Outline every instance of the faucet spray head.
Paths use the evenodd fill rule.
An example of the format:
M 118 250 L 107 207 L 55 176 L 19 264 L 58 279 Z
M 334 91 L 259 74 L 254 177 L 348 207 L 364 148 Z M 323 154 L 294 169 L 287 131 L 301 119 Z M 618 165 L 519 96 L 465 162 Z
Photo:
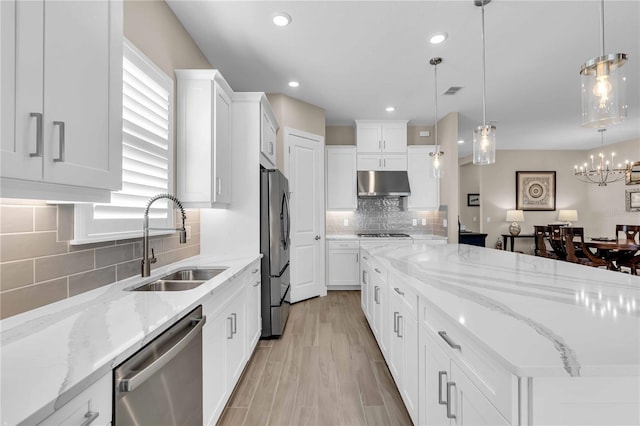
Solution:
M 179 240 L 180 244 L 185 244 L 187 241 L 187 232 L 185 228 L 183 227 L 179 232 L 180 238 Z

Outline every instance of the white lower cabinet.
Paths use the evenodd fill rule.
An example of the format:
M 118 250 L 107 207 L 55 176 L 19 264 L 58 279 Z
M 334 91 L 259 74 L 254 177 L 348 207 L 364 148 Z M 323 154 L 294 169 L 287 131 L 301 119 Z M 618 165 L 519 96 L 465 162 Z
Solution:
M 435 425 L 461 425 L 494 426 L 510 424 L 487 399 L 454 361 L 443 351 L 425 328 L 421 327 L 420 332 L 420 354 L 421 368 L 419 376 L 419 392 L 421 396 L 419 419 L 420 424 Z
M 359 241 L 329 241 L 328 246 L 328 279 L 327 286 L 328 290 L 344 290 L 359 289 Z
M 261 335 L 262 328 L 261 307 L 261 282 L 260 265 L 257 263 L 251 266 L 251 273 L 247 275 L 246 293 L 247 307 L 247 336 L 248 348 L 253 348 L 257 343 Z
M 260 330 L 256 331 L 256 324 L 261 323 L 259 305 L 260 285 L 254 287 L 255 281 L 260 282 L 257 271 L 259 263 L 255 262 L 241 275 L 231 279 L 219 292 L 214 292 L 203 304 L 203 314 L 208 318 L 203 330 L 203 419 L 205 424 L 215 424 L 221 415 L 225 405 L 231 395 L 258 340 Z M 257 311 L 258 318 L 255 317 Z
M 368 321 L 371 321 L 370 316 L 371 299 L 370 298 L 372 293 L 370 279 L 371 270 L 369 262 L 369 256 L 361 253 L 360 258 L 360 273 L 361 295 L 361 307 Z
M 39 425 L 90 426 L 106 426 L 111 424 L 112 418 L 112 373 L 109 372 L 66 404 L 42 421 Z
M 387 356 L 390 334 L 390 324 L 387 320 L 388 303 L 387 292 L 387 270 L 373 260 L 372 265 L 371 279 L 372 287 L 372 312 L 370 325 L 377 340 L 383 355 Z

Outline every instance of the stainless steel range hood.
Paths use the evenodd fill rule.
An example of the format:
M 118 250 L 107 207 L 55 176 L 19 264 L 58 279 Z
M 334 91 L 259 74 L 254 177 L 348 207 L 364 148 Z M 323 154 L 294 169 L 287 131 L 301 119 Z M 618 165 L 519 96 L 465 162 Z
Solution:
M 408 175 L 406 171 L 358 171 L 357 177 L 358 193 L 358 197 L 392 197 L 409 196 L 411 192 L 409 184 Z

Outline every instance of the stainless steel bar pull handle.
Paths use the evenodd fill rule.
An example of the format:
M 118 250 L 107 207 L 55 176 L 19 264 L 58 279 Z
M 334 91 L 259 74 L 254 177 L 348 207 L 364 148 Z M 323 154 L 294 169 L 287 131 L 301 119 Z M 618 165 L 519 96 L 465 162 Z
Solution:
M 401 329 L 401 325 L 400 322 L 403 318 L 403 316 L 402 315 L 398 315 L 397 335 L 399 338 L 403 338 L 403 334 L 400 334 Z
M 53 126 L 59 126 L 59 153 L 58 157 L 53 159 L 53 162 L 65 162 L 65 123 L 62 121 L 53 121 Z
M 367 271 L 363 270 L 362 272 L 362 276 L 363 284 L 368 284 L 367 281 Z
M 233 318 L 231 317 L 227 317 L 227 319 L 229 322 L 229 334 L 227 338 L 228 339 L 232 339 L 233 337 Z
M 256 283 L 252 286 L 255 287 L 256 287 L 260 285 L 261 283 L 261 281 L 256 281 Z
M 193 321 L 193 328 L 173 346 L 161 355 L 147 367 L 128 378 L 121 379 L 118 385 L 122 392 L 130 392 L 134 390 L 162 368 L 185 348 L 201 331 L 206 322 L 206 318 L 204 316 L 200 319 Z
M 255 269 L 251 272 L 254 274 L 260 271 L 260 269 L 258 268 Z
M 446 390 L 447 397 L 447 401 L 446 405 L 447 409 L 447 413 L 446 414 L 448 419 L 456 419 L 456 415 L 452 413 L 451 405 L 451 389 L 455 387 L 457 387 L 456 386 L 455 382 L 447 382 L 447 392 Z
M 383 149 L 386 150 L 386 140 L 383 140 Z
M 394 333 L 398 334 L 398 318 L 399 312 L 394 312 Z
M 84 416 L 86 420 L 85 420 L 79 425 L 82 426 L 88 426 L 99 417 L 99 412 L 95 411 L 88 411 Z
M 217 194 L 221 194 L 222 190 L 221 189 L 221 178 L 217 177 L 216 179 L 217 189 Z
M 461 350 L 461 346 L 453 341 L 447 334 L 445 331 L 439 331 L 438 333 L 443 340 L 453 349 Z
M 30 157 L 43 157 L 43 117 L 42 113 L 36 113 L 32 112 L 29 117 L 36 117 L 36 153 L 29 153 Z
M 377 268 L 374 268 L 375 271 L 379 274 L 383 273 Z
M 274 143 L 271 141 L 269 142 L 270 146 L 270 154 L 273 154 L 274 152 Z
M 402 296 L 404 296 L 405 293 L 400 290 L 399 288 L 395 287 L 394 286 L 394 291 L 398 294 Z
M 376 304 L 379 304 L 378 294 L 379 294 L 378 292 L 380 288 L 377 286 L 375 286 L 374 291 L 374 302 L 375 300 Z
M 441 405 L 446 405 L 448 400 L 445 400 L 441 397 L 443 396 L 442 389 L 442 378 L 444 377 L 446 382 L 447 375 L 447 371 L 439 371 L 438 374 L 438 403 Z
M 235 334 L 237 334 L 237 314 L 235 313 L 233 313 L 231 314 L 233 319 L 232 322 L 232 335 Z

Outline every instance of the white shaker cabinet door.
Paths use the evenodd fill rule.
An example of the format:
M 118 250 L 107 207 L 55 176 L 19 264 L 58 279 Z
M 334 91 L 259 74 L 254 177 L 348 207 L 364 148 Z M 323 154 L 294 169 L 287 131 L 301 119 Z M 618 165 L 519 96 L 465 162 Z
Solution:
M 48 0 L 44 5 L 44 120 L 43 124 L 44 142 L 44 180 L 48 182 L 107 189 L 119 189 L 121 184 L 122 142 L 122 2 L 116 1 L 61 2 Z M 135 117 L 140 120 L 148 120 L 148 117 Z M 157 129 L 160 133 L 168 129 Z
M 203 420 L 206 425 L 215 425 L 226 403 L 227 391 L 226 363 L 227 357 L 226 343 L 230 332 L 230 324 L 224 309 L 214 316 L 209 314 L 217 308 L 216 298 L 209 298 L 203 305 L 203 311 L 207 318 L 203 330 Z
M 356 159 L 356 148 L 352 146 L 342 146 L 338 147 L 326 147 L 326 174 L 327 184 L 326 188 L 327 196 L 327 210 L 345 209 L 354 210 L 357 208 L 357 182 Z
M 406 153 L 407 149 L 407 122 L 386 122 L 382 124 L 382 151 L 386 153 Z
M 213 140 L 214 146 L 214 202 L 229 204 L 231 200 L 231 100 L 227 93 L 225 93 L 216 81 L 214 87 L 215 96 L 214 101 L 214 129 L 215 135 Z
M 357 148 L 358 152 L 367 153 L 376 153 L 382 151 L 382 127 L 380 123 L 357 122 L 356 135 Z
M 382 156 L 383 170 L 394 171 L 407 171 L 407 154 L 386 154 Z
M 277 129 L 271 116 L 270 111 L 265 105 L 261 105 L 261 152 L 268 162 L 265 166 L 275 168 L 276 166 L 276 133 Z
M 448 407 L 447 392 L 447 383 L 451 378 L 451 360 L 429 335 L 427 331 L 421 327 L 419 331 L 419 363 L 420 367 L 419 378 L 419 393 L 420 397 L 419 412 L 419 424 L 438 426 L 451 426 L 451 419 L 447 417 L 447 410 L 451 411 L 450 404 Z
M 246 290 L 247 304 L 247 353 L 250 354 L 260 338 L 262 330 L 261 313 L 261 285 L 260 264 L 256 263 L 251 266 L 251 271 L 247 277 L 247 286 Z
M 43 154 L 44 147 L 40 130 L 43 123 L 43 58 L 42 54 L 44 29 L 42 24 L 43 2 L 0 0 L 0 100 L 0 121 L 1 164 L 0 171 L 3 177 L 37 180 L 42 180 Z

